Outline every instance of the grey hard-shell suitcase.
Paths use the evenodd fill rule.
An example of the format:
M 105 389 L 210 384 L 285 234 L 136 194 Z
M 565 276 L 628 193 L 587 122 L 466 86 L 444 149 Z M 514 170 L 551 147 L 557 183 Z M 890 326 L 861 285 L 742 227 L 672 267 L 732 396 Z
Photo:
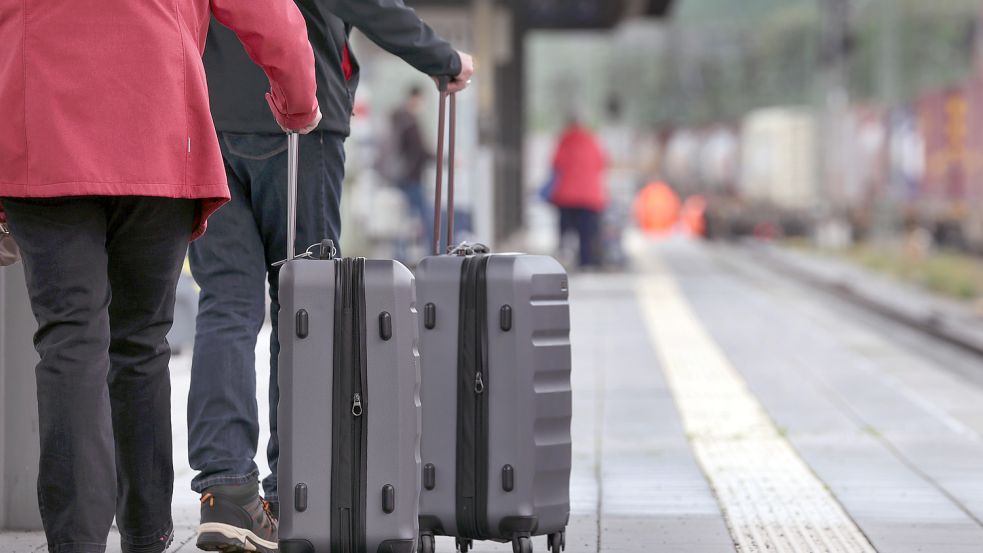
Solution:
M 453 221 L 447 221 L 447 255 L 438 255 L 442 178 L 438 170 L 434 247 L 435 255 L 424 259 L 417 267 L 423 414 L 421 522 L 420 553 L 434 551 L 434 535 L 455 536 L 459 550 L 466 553 L 477 539 L 511 542 L 516 553 L 532 552 L 532 536 L 546 535 L 550 551 L 563 551 L 570 508 L 571 422 L 572 418 L 570 324 L 567 275 L 561 265 L 551 257 L 519 254 L 492 255 L 483 246 L 453 246 Z M 453 214 L 453 165 L 455 98 L 450 96 L 451 131 L 447 214 Z M 441 95 L 438 159 L 442 158 L 446 94 Z
M 411 553 L 417 542 L 420 478 L 420 379 L 413 275 L 402 264 L 391 260 L 334 259 L 334 247 L 328 240 L 299 257 L 293 255 L 295 227 L 297 138 L 291 133 L 289 149 L 291 164 L 288 202 L 290 206 L 289 257 L 280 272 L 279 381 L 280 397 L 278 409 L 280 452 L 278 475 L 280 493 L 279 548 L 284 553 Z

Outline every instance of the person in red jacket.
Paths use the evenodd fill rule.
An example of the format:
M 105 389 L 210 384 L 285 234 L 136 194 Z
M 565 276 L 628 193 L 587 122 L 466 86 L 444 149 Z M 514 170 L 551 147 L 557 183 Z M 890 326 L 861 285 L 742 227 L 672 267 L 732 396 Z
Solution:
M 579 263 L 581 267 L 599 266 L 601 258 L 600 251 L 600 226 L 601 216 L 608 202 L 607 190 L 604 180 L 604 173 L 607 163 L 605 154 L 596 136 L 580 122 L 578 118 L 573 117 L 560 139 L 553 161 L 554 181 L 549 200 L 560 210 L 560 238 L 571 232 L 576 232 L 579 238 Z
M 211 15 L 236 31 L 252 59 L 263 68 L 271 84 L 267 99 L 281 128 L 306 131 L 315 127 L 321 117 L 315 95 L 314 59 L 302 15 L 291 0 L 240 1 L 234 0 L 51 0 L 43 2 L 0 1 L 0 215 L 20 247 L 37 330 L 34 342 L 41 359 L 36 369 L 40 443 L 39 502 L 50 553 L 104 553 L 114 515 L 125 553 L 160 553 L 172 539 L 171 503 L 173 479 L 167 332 L 172 323 L 176 284 L 189 242 L 204 232 L 208 216 L 230 198 L 226 176 L 211 117 L 201 56 Z

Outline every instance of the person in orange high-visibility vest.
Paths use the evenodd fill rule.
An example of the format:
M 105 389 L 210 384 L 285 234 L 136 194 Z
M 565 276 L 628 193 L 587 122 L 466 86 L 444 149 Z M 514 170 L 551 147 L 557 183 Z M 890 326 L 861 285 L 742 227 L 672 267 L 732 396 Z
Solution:
M 705 216 L 707 203 L 704 197 L 699 195 L 695 195 L 687 198 L 683 203 L 680 218 L 684 232 L 691 236 L 702 237 L 706 236 L 706 227 Z
M 674 228 L 679 220 L 681 202 L 675 191 L 664 182 L 657 181 L 648 184 L 640 192 L 636 198 L 634 206 L 634 212 L 636 220 L 639 226 L 645 233 L 653 235 L 665 235 L 670 233 Z

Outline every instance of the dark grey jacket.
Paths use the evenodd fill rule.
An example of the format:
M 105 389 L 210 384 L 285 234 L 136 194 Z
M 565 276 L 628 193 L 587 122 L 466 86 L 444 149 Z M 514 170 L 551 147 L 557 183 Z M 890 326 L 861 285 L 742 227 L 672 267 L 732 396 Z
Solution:
M 318 101 L 324 117 L 318 129 L 348 136 L 355 92 L 359 78 L 358 62 L 348 46 L 348 36 L 352 27 L 357 28 L 379 46 L 402 59 L 425 74 L 456 76 L 461 72 L 461 61 L 455 50 L 429 27 L 401 0 L 295 0 L 307 22 L 309 38 L 315 53 Z M 281 133 L 263 96 L 269 86 L 266 76 L 248 57 L 243 47 L 232 31 L 213 20 L 207 41 L 204 57 L 212 114 L 218 131 L 253 133 Z M 348 48 L 352 75 L 347 80 L 343 71 L 343 55 Z

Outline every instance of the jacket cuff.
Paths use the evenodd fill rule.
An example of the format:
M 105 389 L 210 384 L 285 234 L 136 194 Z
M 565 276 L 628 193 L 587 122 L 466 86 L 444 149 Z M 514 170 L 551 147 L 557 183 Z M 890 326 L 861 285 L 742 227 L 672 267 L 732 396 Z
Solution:
M 455 79 L 461 73 L 463 65 L 461 59 L 460 55 L 457 51 L 453 51 L 450 64 L 448 68 L 451 73 L 448 75 Z
M 301 114 L 290 114 L 284 113 L 278 105 L 278 103 L 272 93 L 268 92 L 266 95 L 267 102 L 276 120 L 281 127 L 292 130 L 299 130 L 308 126 L 315 118 L 317 113 L 318 107 L 316 100 L 314 105 L 308 112 Z

